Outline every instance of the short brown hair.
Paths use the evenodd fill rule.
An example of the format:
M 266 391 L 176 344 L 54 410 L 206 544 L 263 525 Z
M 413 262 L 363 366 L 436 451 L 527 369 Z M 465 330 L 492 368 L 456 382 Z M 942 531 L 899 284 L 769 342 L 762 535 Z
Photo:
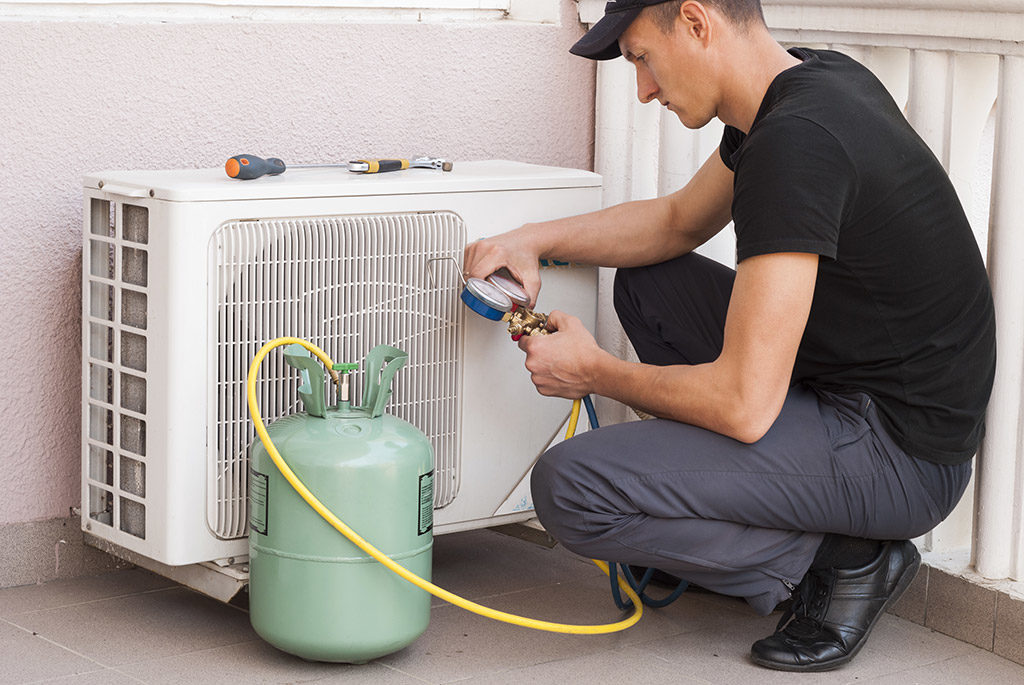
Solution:
M 697 0 L 703 4 L 716 7 L 724 16 L 741 25 L 749 25 L 753 23 L 765 24 L 760 0 Z M 647 7 L 650 17 L 661 30 L 666 33 L 672 32 L 681 6 L 685 0 L 667 0 L 669 1 Z

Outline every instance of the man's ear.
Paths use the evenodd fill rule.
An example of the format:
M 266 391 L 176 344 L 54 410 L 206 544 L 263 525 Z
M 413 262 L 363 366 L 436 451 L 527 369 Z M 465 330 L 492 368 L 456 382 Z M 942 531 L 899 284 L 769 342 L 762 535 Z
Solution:
M 710 39 L 712 31 L 712 24 L 711 13 L 705 4 L 696 0 L 688 0 L 679 6 L 681 28 L 686 31 L 688 36 L 705 43 Z

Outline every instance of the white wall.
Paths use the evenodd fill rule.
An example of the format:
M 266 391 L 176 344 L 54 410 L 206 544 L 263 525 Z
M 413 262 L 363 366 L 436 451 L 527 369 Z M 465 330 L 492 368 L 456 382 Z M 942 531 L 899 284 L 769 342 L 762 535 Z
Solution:
M 79 503 L 81 174 L 102 169 L 212 167 L 241 152 L 280 157 L 291 163 L 345 161 L 356 156 L 440 155 L 456 160 L 500 158 L 591 169 L 594 131 L 594 66 L 566 52 L 582 32 L 573 0 L 550 0 L 560 3 L 560 23 L 548 24 L 505 21 L 414 23 L 290 23 L 237 21 L 65 20 L 30 21 L 0 16 L 0 342 L 0 473 L 0 525 L 66 516 Z

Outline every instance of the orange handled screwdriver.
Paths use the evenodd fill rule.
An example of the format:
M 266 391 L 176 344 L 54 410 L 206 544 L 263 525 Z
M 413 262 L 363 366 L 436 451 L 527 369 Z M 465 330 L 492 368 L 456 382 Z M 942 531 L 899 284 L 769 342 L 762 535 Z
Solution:
M 276 158 L 264 159 L 255 155 L 243 154 L 230 157 L 225 164 L 225 171 L 229 177 L 244 180 L 254 179 L 266 175 L 278 175 L 284 172 L 287 168 L 283 160 Z M 348 164 L 318 164 L 314 165 L 295 165 L 291 168 L 330 167 L 348 167 Z
M 286 166 L 282 159 L 276 158 L 264 159 L 254 155 L 243 154 L 230 157 L 225 164 L 225 171 L 229 177 L 246 180 L 260 177 L 264 175 L 277 175 L 285 171 Z

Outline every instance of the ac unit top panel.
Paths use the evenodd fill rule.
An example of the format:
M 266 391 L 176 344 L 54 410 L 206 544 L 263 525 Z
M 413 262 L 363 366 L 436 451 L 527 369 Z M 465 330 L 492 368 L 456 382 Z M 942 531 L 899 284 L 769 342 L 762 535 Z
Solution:
M 600 187 L 602 178 L 597 174 L 581 170 L 543 166 L 503 160 L 456 162 L 452 171 L 413 168 L 402 171 L 372 174 L 352 173 L 343 168 L 294 168 L 276 176 L 264 176 L 250 181 L 229 178 L 223 168 L 142 171 L 136 170 L 104 171 L 83 176 L 83 187 L 134 197 L 147 197 L 176 202 L 219 201 L 286 198 L 313 198 L 544 189 L 584 187 Z

